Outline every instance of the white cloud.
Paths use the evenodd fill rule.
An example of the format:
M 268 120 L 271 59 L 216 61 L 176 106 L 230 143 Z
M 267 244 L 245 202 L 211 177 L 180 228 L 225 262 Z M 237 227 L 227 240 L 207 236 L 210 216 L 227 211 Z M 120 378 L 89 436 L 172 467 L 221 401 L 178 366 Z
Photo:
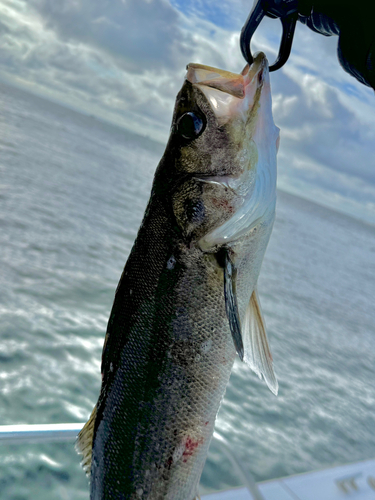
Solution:
M 137 132 L 165 141 L 168 134 L 175 96 L 181 85 L 187 62 L 198 62 L 239 72 L 244 64 L 239 48 L 239 31 L 248 14 L 249 4 L 243 0 L 224 1 L 219 4 L 211 0 L 64 0 L 0 0 L 0 78 L 66 104 L 115 122 Z M 327 38 L 317 35 L 301 24 L 297 30 L 291 56 L 286 66 L 271 75 L 274 99 L 275 122 L 281 127 L 281 143 L 279 159 L 280 186 L 325 203 L 334 203 L 342 209 L 345 204 L 340 197 L 352 201 L 346 205 L 358 214 L 358 204 L 373 215 L 375 172 L 375 104 L 374 93 L 345 73 L 338 63 L 336 52 L 337 37 Z M 252 50 L 264 50 L 271 60 L 276 57 L 279 39 L 279 21 L 264 19 L 252 42 Z
M 59 38 L 68 42 L 82 43 L 107 53 L 111 58 L 115 58 L 118 65 L 128 71 L 137 73 L 141 72 L 146 68 L 154 68 L 161 64 L 175 69 L 178 65 L 178 55 L 185 53 L 178 24 L 179 16 L 176 10 L 165 0 L 112 0 L 108 1 L 82 0 L 67 0 L 59 2 L 55 0 L 29 0 L 29 4 L 42 16 L 46 28 L 53 30 Z

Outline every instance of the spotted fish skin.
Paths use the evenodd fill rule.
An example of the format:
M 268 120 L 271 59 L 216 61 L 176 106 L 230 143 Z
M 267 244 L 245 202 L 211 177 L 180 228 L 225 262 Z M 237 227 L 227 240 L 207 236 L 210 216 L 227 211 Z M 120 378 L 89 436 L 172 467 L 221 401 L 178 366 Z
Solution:
M 103 385 L 97 408 L 97 426 L 94 440 L 91 476 L 91 499 L 143 498 L 152 499 L 193 499 L 197 493 L 197 486 L 207 454 L 217 412 L 228 381 L 235 356 L 235 350 L 228 327 L 222 289 L 223 271 L 195 245 L 184 245 L 179 229 L 174 226 L 163 199 L 153 194 L 148 212 L 124 271 L 115 299 L 108 330 L 109 334 L 103 357 Z M 150 240 L 150 226 L 153 234 Z
M 228 382 L 236 354 L 224 293 L 225 263 L 222 254 L 230 256 L 236 267 L 236 282 L 230 289 L 238 292 L 238 313 L 243 319 L 246 306 L 255 288 L 262 260 L 272 228 L 274 213 L 274 199 L 268 204 L 262 217 L 250 226 L 229 237 L 219 229 L 232 222 L 257 187 L 255 183 L 258 155 L 251 138 L 258 120 L 263 81 L 258 75 L 268 71 L 264 55 L 255 59 L 254 68 L 248 68 L 247 87 L 243 82 L 244 77 L 198 65 L 189 65 L 187 78 L 177 97 L 169 142 L 155 174 L 151 195 L 140 229 L 118 285 L 107 329 L 102 358 L 102 385 L 99 398 L 91 418 L 78 438 L 78 448 L 84 455 L 84 463 L 90 475 L 90 500 L 193 500 L 198 494 L 198 485 L 212 436 L 216 416 Z M 209 90 L 220 93 L 234 99 L 226 110 L 216 109 Z M 202 71 L 211 74 L 209 84 L 199 82 Z M 250 101 L 240 108 L 237 101 L 246 99 Z M 211 75 L 219 72 L 217 81 Z

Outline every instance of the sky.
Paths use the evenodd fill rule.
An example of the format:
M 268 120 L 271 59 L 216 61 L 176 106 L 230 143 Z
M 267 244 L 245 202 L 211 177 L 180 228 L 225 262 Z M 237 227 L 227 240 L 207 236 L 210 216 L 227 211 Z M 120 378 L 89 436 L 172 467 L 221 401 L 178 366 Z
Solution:
M 240 73 L 245 63 L 239 50 L 239 34 L 253 3 L 242 0 L 46 0 L 0 0 L 0 80 L 27 90 L 86 113 L 115 123 L 130 130 L 165 143 L 168 136 L 175 97 L 183 81 L 186 64 L 192 61 Z M 336 53 L 337 37 L 322 37 L 298 23 L 291 56 L 284 68 L 271 74 L 274 118 L 282 133 L 278 161 L 278 186 L 282 189 L 360 218 L 375 224 L 375 93 L 343 71 L 338 62 Z M 263 50 L 271 62 L 276 58 L 281 32 L 279 20 L 264 19 L 252 42 L 252 51 Z

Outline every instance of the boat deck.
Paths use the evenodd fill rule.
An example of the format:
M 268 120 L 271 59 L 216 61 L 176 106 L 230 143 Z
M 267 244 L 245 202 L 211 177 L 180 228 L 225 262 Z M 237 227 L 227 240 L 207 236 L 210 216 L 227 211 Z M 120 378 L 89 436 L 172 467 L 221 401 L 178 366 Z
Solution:
M 345 500 L 375 500 L 375 459 L 321 470 L 256 484 L 260 494 L 258 499 L 250 493 L 247 488 L 243 488 L 215 493 L 203 496 L 201 500 Z

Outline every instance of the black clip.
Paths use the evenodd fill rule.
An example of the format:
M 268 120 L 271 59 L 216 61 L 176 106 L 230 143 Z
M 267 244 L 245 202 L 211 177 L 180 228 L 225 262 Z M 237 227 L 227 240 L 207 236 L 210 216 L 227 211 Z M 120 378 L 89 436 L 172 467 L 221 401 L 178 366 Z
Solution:
M 251 39 L 257 28 L 265 15 L 271 18 L 280 18 L 283 30 L 278 56 L 274 64 L 269 67 L 269 71 L 274 71 L 281 68 L 287 61 L 291 51 L 292 43 L 296 24 L 298 17 L 298 0 L 255 0 L 253 7 L 246 22 L 241 31 L 240 43 L 241 51 L 247 62 L 251 65 L 253 61 L 250 45 Z

